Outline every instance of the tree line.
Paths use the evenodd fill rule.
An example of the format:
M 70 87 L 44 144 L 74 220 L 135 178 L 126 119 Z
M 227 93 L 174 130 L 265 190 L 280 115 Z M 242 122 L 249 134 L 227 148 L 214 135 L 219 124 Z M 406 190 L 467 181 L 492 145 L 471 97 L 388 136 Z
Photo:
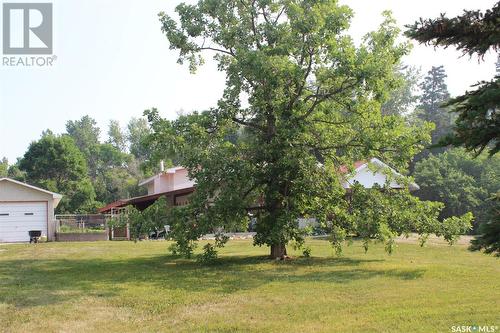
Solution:
M 132 118 L 124 129 L 116 119 L 110 121 L 105 142 L 101 140 L 101 130 L 94 119 L 87 115 L 78 120 L 69 120 L 66 124 L 66 133 L 56 134 L 49 129 L 42 133 L 40 139 L 32 142 L 23 156 L 10 166 L 5 156 L 0 163 L 0 176 L 5 176 L 32 184 L 64 195 L 57 209 L 57 213 L 95 213 L 98 209 L 106 204 L 122 198 L 127 198 L 145 194 L 145 190 L 137 185 L 140 180 L 152 174 L 153 169 L 146 163 L 150 153 L 144 142 L 150 131 L 146 118 Z

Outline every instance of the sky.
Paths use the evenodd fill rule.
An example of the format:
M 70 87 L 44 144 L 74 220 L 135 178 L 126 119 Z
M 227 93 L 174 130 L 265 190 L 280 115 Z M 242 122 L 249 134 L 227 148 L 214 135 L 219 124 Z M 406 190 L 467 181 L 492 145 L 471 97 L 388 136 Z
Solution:
M 140 117 L 145 109 L 156 107 L 165 118 L 173 119 L 181 111 L 203 110 L 216 105 L 224 87 L 224 75 L 218 71 L 210 56 L 206 57 L 206 64 L 194 75 L 190 74 L 187 67 L 177 64 L 177 52 L 169 49 L 166 37 L 162 34 L 157 14 L 161 11 L 173 14 L 175 6 L 181 1 L 173 0 L 53 0 L 54 53 L 57 57 L 52 67 L 8 67 L 0 65 L 0 158 L 6 156 L 12 164 L 18 157 L 22 157 L 31 142 L 38 139 L 45 128 L 57 133 L 64 133 L 67 120 L 76 120 L 87 114 L 97 120 L 102 132 L 102 139 L 106 139 L 107 127 L 111 119 L 117 119 L 124 127 L 131 117 Z M 368 32 L 376 29 L 382 20 L 381 12 L 390 9 L 401 28 L 412 23 L 420 17 L 435 17 L 443 12 L 453 16 L 461 13 L 463 9 L 484 9 L 493 7 L 495 0 L 427 0 L 413 1 L 391 0 L 339 0 L 343 4 L 349 5 L 355 12 L 350 31 L 356 42 Z M 420 68 L 423 74 L 433 66 L 444 65 L 448 76 L 448 88 L 452 95 L 462 94 L 473 84 L 481 80 L 488 80 L 493 76 L 496 54 L 490 52 L 481 63 L 452 49 L 442 50 L 415 44 L 411 54 L 403 59 L 406 64 Z

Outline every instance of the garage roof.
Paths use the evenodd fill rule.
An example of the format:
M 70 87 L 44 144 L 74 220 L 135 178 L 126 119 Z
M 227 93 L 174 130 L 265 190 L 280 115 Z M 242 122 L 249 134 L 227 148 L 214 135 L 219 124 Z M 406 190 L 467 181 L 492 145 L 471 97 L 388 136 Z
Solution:
M 47 190 L 37 187 L 12 179 L 8 178 L 0 178 L 0 182 L 5 181 L 6 181 L 19 185 L 38 191 L 48 194 L 53 195 L 51 196 L 55 199 L 61 199 L 62 197 L 62 195 L 57 193 L 51 192 Z

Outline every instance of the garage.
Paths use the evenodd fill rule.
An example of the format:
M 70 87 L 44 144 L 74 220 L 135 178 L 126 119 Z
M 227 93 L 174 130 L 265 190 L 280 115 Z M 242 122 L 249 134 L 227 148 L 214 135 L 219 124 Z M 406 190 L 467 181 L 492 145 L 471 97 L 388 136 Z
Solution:
M 47 235 L 47 204 L 42 202 L 24 203 L 4 203 L 0 203 L 0 242 L 20 242 L 29 241 L 28 231 L 33 230 L 40 230 L 43 235 Z
M 63 196 L 53 192 L 8 178 L 0 178 L 0 243 L 15 242 L 29 242 L 29 231 L 33 230 L 38 231 L 49 240 L 54 240 L 56 225 L 55 227 L 54 211 Z

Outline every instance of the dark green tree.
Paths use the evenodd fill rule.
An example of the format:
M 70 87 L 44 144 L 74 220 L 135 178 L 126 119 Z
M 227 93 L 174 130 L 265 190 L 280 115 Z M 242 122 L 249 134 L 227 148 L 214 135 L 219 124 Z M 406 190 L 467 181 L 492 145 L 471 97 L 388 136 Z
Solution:
M 474 90 L 452 99 L 445 105 L 458 115 L 455 122 L 454 131 L 441 142 L 442 145 L 462 146 L 479 154 L 485 149 L 489 150 L 490 155 L 494 154 L 500 150 L 500 76 L 497 75 L 494 79 L 488 82 L 484 81 L 478 83 Z M 494 7 L 485 12 L 465 10 L 463 15 L 448 19 L 443 13 L 438 19 L 421 19 L 408 27 L 407 35 L 421 43 L 445 47 L 453 46 L 464 53 L 471 56 L 475 54 L 482 58 L 489 49 L 497 50 L 500 46 L 500 3 L 496 3 Z
M 57 208 L 57 212 L 64 213 L 89 212 L 95 208 L 95 193 L 91 182 L 87 174 L 87 166 L 84 155 L 80 152 L 74 141 L 70 136 L 66 135 L 57 136 L 49 132 L 44 134 L 40 140 L 31 143 L 26 153 L 19 163 L 19 169 L 26 172 L 26 181 L 30 183 L 64 195 L 62 200 Z
M 497 50 L 500 45 L 500 32 L 498 28 L 500 20 L 500 3 L 497 2 L 492 9 L 489 9 L 484 12 L 477 10 L 464 10 L 464 14 L 449 19 L 444 13 L 439 18 L 433 19 L 421 19 L 412 25 L 407 25 L 406 35 L 426 45 L 440 46 L 446 48 L 452 46 L 470 56 L 475 54 L 482 56 L 491 48 Z
M 286 244 L 292 240 L 301 241 L 303 235 L 296 218 L 303 216 L 314 216 L 325 226 L 335 226 L 337 231 L 346 233 L 361 232 L 367 226 L 346 218 L 345 192 L 340 183 L 339 167 L 357 159 L 378 156 L 401 169 L 429 138 L 428 127 L 408 127 L 402 117 L 381 115 L 381 106 L 399 82 L 395 76 L 402 56 L 408 53 L 408 46 L 395 44 L 399 32 L 390 14 L 386 13 L 384 22 L 377 31 L 367 34 L 358 48 L 346 34 L 353 11 L 333 0 L 289 1 L 270 1 L 202 0 L 194 5 L 181 4 L 175 8 L 181 19 L 175 20 L 164 13 L 160 14 L 162 28 L 170 43 L 170 48 L 179 51 L 179 63 L 187 61 L 193 72 L 203 61 L 202 52 L 213 53 L 219 69 L 226 73 L 226 88 L 216 107 L 206 112 L 183 116 L 173 122 L 163 119 L 154 111 L 148 113 L 157 147 L 172 147 L 198 184 L 188 206 L 172 208 L 170 221 L 178 245 L 188 253 L 194 241 L 203 234 L 220 228 L 233 229 L 248 223 L 249 213 L 257 218 L 255 245 L 270 245 L 271 258 L 286 256 Z M 377 219 L 370 227 L 370 236 L 388 241 L 391 236 L 412 230 L 402 226 L 395 228 L 385 220 Z M 434 218 L 421 219 L 428 225 L 427 231 L 433 232 Z
M 500 221 L 500 192 L 497 192 L 495 195 L 488 199 L 492 204 L 489 213 L 492 217 L 492 219 L 480 225 L 479 231 L 480 235 L 473 240 L 471 242 L 470 250 L 474 251 L 478 251 L 482 250 L 486 253 L 493 253 L 500 258 L 500 223 L 497 221 Z

